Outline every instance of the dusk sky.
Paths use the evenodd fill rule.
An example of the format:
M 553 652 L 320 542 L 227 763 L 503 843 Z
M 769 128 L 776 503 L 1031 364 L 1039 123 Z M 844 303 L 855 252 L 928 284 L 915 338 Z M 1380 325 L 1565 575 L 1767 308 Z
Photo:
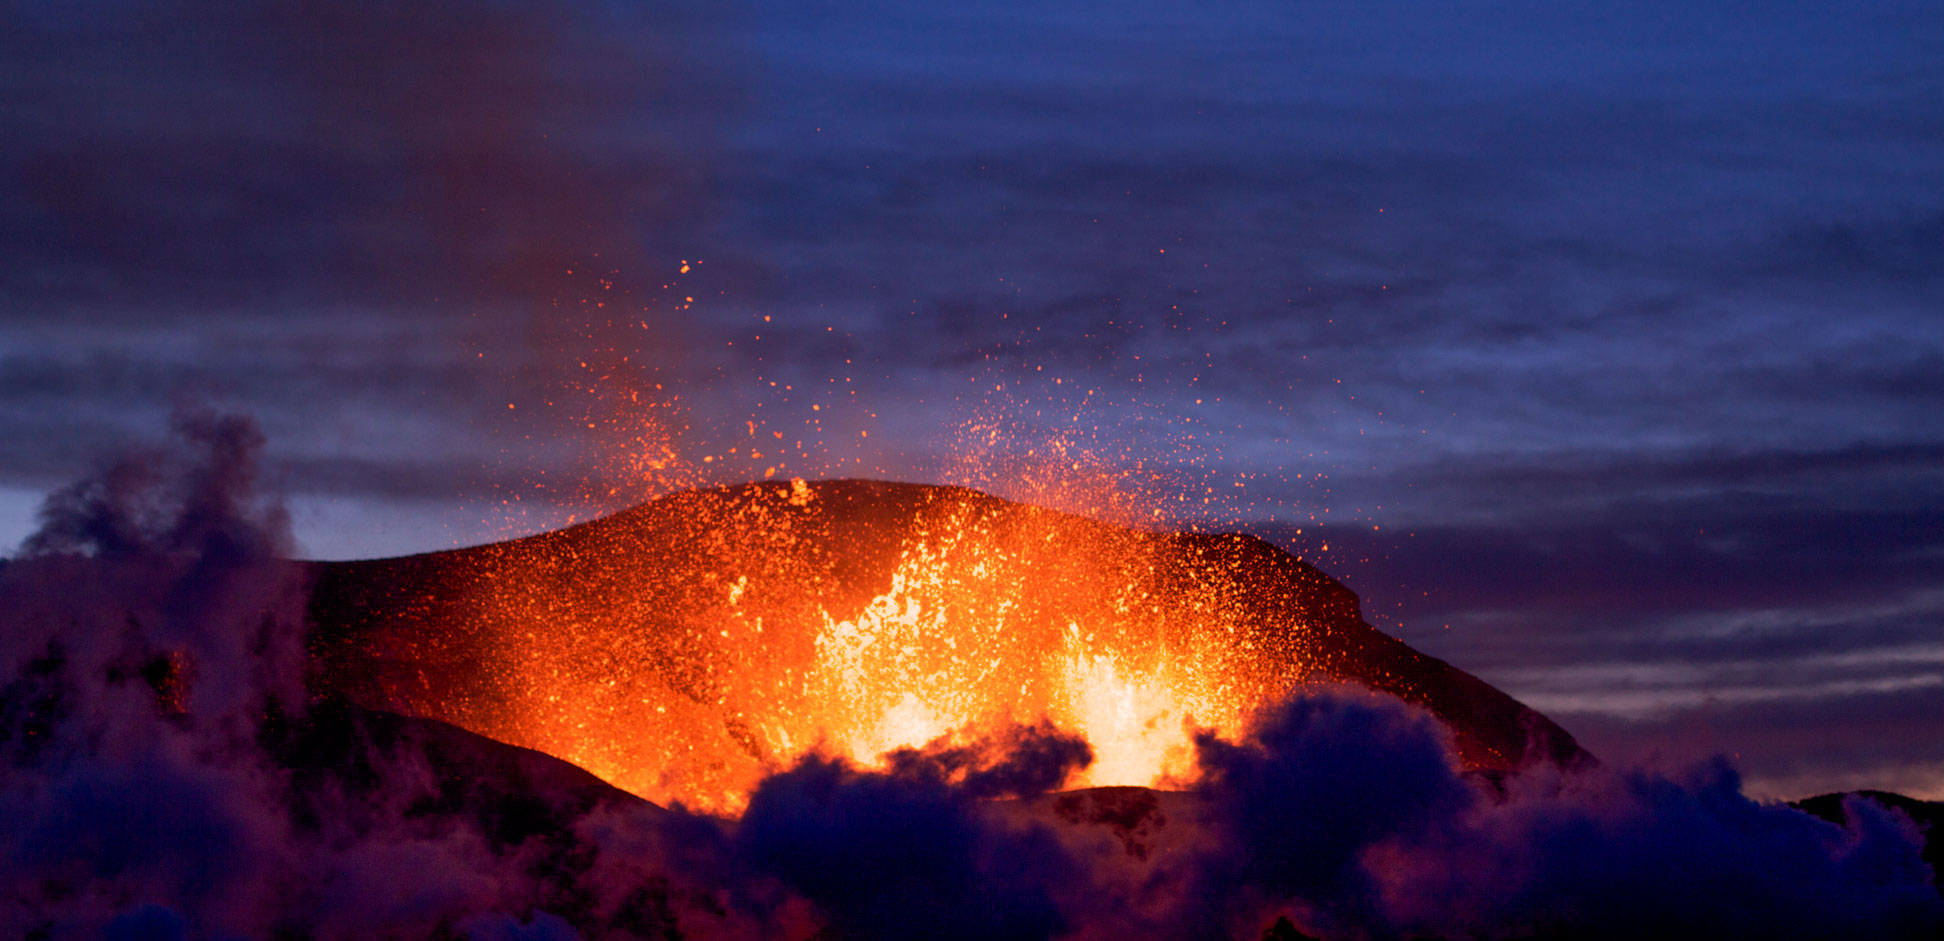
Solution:
M 783 476 L 876 476 L 973 484 L 1019 498 L 1049 443 L 1167 507 L 1163 522 L 1248 529 L 1314 562 L 1359 593 L 1371 623 L 1522 698 L 1616 762 L 1731 753 L 1760 797 L 1874 786 L 1944 800 L 1944 49 L 1944 4 L 1912 2 L 1156 2 L 389 4 L 317 0 L 279 6 L 0 3 L 0 537 L 6 553 L 33 531 L 41 498 L 113 454 L 162 436 L 172 404 L 191 396 L 257 417 L 305 554 L 335 560 L 487 542 L 623 507 L 679 485 Z

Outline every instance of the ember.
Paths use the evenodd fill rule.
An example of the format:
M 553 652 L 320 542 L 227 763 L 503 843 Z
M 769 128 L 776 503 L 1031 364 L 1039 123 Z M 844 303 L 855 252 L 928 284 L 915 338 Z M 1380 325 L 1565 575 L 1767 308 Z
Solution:
M 313 602 L 313 648 L 328 683 L 368 705 L 442 719 L 487 736 L 560 756 L 648 799 L 735 814 L 760 778 L 818 749 L 870 765 L 888 750 L 1040 720 L 1087 738 L 1097 758 L 1072 785 L 1161 784 L 1191 767 L 1190 731 L 1203 727 L 1237 733 L 1252 711 L 1315 676 L 1356 679 L 1446 711 L 1522 709 L 1471 678 L 1419 657 L 1360 623 L 1353 598 L 1315 570 L 1249 537 L 1151 533 L 952 488 L 859 481 L 795 481 L 687 491 L 584 526 L 476 549 L 326 567 Z M 1460 744 L 1475 765 L 1516 763 L 1524 743 L 1478 740 L 1458 721 Z M 1423 696 L 1407 676 L 1440 681 Z M 1553 747 L 1574 750 L 1562 732 Z

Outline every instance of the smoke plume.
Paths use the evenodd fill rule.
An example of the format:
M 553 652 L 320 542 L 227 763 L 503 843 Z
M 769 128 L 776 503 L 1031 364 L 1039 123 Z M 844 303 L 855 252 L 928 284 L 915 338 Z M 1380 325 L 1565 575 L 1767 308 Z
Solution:
M 1350 689 L 1302 696 L 1266 713 L 1248 739 L 1236 744 L 1205 736 L 1198 742 L 1203 778 L 1197 790 L 1210 819 L 1210 846 L 1194 864 L 1184 928 L 1218 936 L 1285 917 L 1320 937 L 1483 937 L 1551 935 L 1585 938 L 1664 936 L 1798 938 L 1831 937 L 1914 937 L 1939 926 L 1944 910 L 1921 852 L 1922 838 L 1909 818 L 1860 797 L 1846 803 L 1847 824 L 1839 827 L 1787 806 L 1759 804 L 1742 795 L 1734 769 L 1720 760 L 1672 777 L 1635 770 L 1539 768 L 1499 782 L 1461 772 L 1446 734 L 1429 716 L 1395 700 Z
M 871 769 L 820 753 L 771 772 L 735 821 L 653 806 L 554 759 L 425 720 L 362 710 L 305 687 L 303 567 L 289 561 L 286 514 L 257 489 L 261 436 L 249 420 L 189 407 L 175 416 L 171 445 L 133 453 L 47 500 L 41 530 L 0 575 L 0 935 L 42 938 L 893 938 L 1322 937 L 1917 937 L 1944 927 L 1944 909 L 1910 818 L 1860 796 L 1845 801 L 1843 825 L 1743 797 L 1735 770 L 1719 760 L 1675 775 L 1596 767 L 1485 777 L 1463 771 L 1448 731 L 1425 712 L 1366 690 L 1318 687 L 1261 711 L 1241 737 L 1196 736 L 1197 773 L 1175 793 L 1125 789 L 1048 797 L 1093 759 L 1087 742 L 1043 723 L 894 751 Z

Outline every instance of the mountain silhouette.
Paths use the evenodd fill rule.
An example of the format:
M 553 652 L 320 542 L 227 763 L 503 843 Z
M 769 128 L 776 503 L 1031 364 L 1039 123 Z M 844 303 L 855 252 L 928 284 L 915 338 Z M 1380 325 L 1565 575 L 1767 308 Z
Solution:
M 1128 698 L 1149 690 L 1137 677 L 1166 675 L 1187 693 L 1128 734 L 1150 735 L 1156 726 L 1239 714 L 1310 682 L 1347 682 L 1395 695 L 1442 719 L 1471 770 L 1503 773 L 1540 760 L 1566 766 L 1592 761 L 1565 730 L 1492 686 L 1373 628 L 1361 617 L 1357 596 L 1308 563 L 1252 535 L 1151 532 L 1018 503 L 960 488 L 860 480 L 759 483 L 682 492 L 592 522 L 503 543 L 390 559 L 315 564 L 309 641 L 315 684 L 368 708 L 430 718 L 566 759 L 650 800 L 722 807 L 826 724 L 852 722 L 862 749 L 913 716 L 942 723 L 1000 706 L 1020 711 L 1048 701 L 1079 711 L 1072 676 L 1102 670 L 1107 691 Z

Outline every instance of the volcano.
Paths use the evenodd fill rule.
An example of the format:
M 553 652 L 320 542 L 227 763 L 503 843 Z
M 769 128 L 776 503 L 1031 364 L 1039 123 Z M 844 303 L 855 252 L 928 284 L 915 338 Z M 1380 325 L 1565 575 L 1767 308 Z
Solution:
M 1591 760 L 1564 729 L 1479 679 L 1376 630 L 1361 618 L 1357 596 L 1309 564 L 1251 535 L 1153 532 L 1001 499 L 961 488 L 857 480 L 797 481 L 690 490 L 571 528 L 494 544 L 408 557 L 315 565 L 309 641 L 315 683 L 363 707 L 441 720 L 487 737 L 558 756 L 650 801 L 733 812 L 765 773 L 817 748 L 868 762 L 882 752 L 993 723 L 1045 721 L 1087 737 L 1097 758 L 1079 785 L 1155 785 L 1184 768 L 1195 729 L 1238 729 L 1255 709 L 1312 683 L 1356 683 L 1423 707 L 1445 723 L 1470 769 L 1502 773 L 1540 760 L 1570 767 Z
M 1303 561 L 1249 536 L 1154 532 L 951 488 L 858 481 L 789 481 L 690 491 L 562 531 L 458 551 L 351 563 L 301 563 L 238 553 L 41 553 L 0 569 L 0 625 L 17 667 L 0 689 L 0 802 L 19 825 L 0 829 L 0 934 L 11 937 L 849 938 L 1934 937 L 1944 914 L 1921 829 L 1937 808 L 1888 796 L 1832 795 L 1793 807 L 1752 802 L 1725 761 L 1669 776 L 1597 765 L 1559 728 L 1488 685 L 1370 628 L 1351 593 Z

